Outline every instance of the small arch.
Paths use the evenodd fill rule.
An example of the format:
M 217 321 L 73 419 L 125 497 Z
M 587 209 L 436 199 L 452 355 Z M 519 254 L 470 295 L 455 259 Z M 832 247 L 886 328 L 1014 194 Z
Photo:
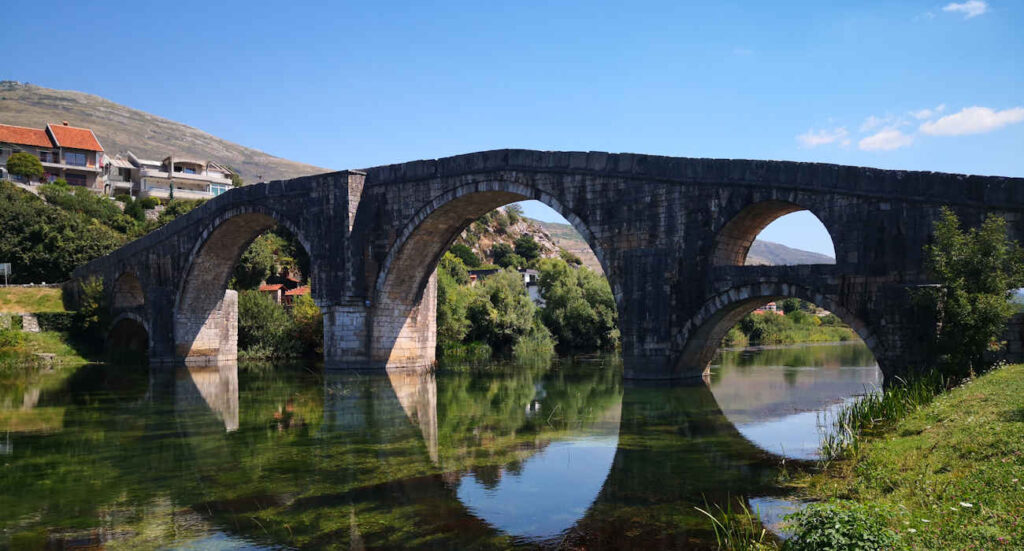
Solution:
M 785 283 L 766 283 L 736 287 L 710 298 L 687 323 L 682 332 L 682 351 L 676 366 L 677 373 L 701 376 L 706 374 L 717 349 L 728 331 L 744 317 L 766 303 L 791 298 L 799 298 L 830 311 L 851 327 L 874 355 L 885 374 L 885 369 L 881 362 L 884 356 L 881 342 L 870 327 L 858 317 L 827 295 L 815 292 L 802 286 Z
M 151 347 L 151 339 L 148 324 L 138 315 L 131 313 L 124 313 L 116 318 L 111 324 L 107 334 L 106 344 L 109 356 L 116 361 L 142 360 L 146 358 Z
M 176 356 L 184 358 L 203 358 L 221 360 L 234 360 L 237 355 L 237 293 L 227 289 L 234 270 L 244 252 L 258 236 L 280 224 L 295 236 L 309 254 L 309 241 L 290 221 L 272 209 L 253 205 L 224 210 L 205 228 L 191 251 L 175 301 L 174 339 Z
M 767 200 L 748 205 L 726 223 L 716 235 L 711 257 L 712 265 L 719 266 L 728 265 L 741 266 L 746 264 L 753 244 L 760 234 L 771 224 L 784 216 L 804 211 L 813 215 L 827 234 L 835 250 L 835 245 L 832 233 L 817 214 L 802 206 L 793 202 L 777 200 Z M 834 264 L 834 260 L 830 262 L 820 262 L 820 264 Z
M 111 306 L 116 310 L 134 308 L 144 306 L 145 302 L 145 296 L 141 282 L 135 273 L 129 271 L 122 274 L 115 280 L 112 291 Z

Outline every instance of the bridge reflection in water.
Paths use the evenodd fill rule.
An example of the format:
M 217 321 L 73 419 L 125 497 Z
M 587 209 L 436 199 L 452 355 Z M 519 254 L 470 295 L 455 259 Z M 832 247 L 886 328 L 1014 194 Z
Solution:
M 453 372 L 394 371 L 386 375 L 328 374 L 302 369 L 244 367 L 242 375 L 234 364 L 179 370 L 153 370 L 147 388 L 124 390 L 98 410 L 94 400 L 69 399 L 63 429 L 48 435 L 15 435 L 14 451 L 51 449 L 52 459 L 103 470 L 104 492 L 86 491 L 84 478 L 57 481 L 57 492 L 24 494 L 12 481 L 29 478 L 35 457 L 13 455 L 0 481 L 25 503 L 21 510 L 0 501 L 1 516 L 20 521 L 18 527 L 3 520 L 0 527 L 14 534 L 25 526 L 54 531 L 71 514 L 79 526 L 104 526 L 103 536 L 158 533 L 157 541 L 128 540 L 135 545 L 258 544 L 315 547 L 331 544 L 354 548 L 495 548 L 569 545 L 588 548 L 699 548 L 713 545 L 711 529 L 694 507 L 752 496 L 775 496 L 780 458 L 744 436 L 729 419 L 746 415 L 733 399 L 725 412 L 709 386 L 623 383 L 620 368 L 600 362 L 547 368 L 510 366 Z M 93 429 L 118 438 L 118 447 L 84 450 L 70 444 Z M 58 493 L 80 501 L 75 513 L 29 518 L 31 512 L 53 510 Z M 804 395 L 835 383 L 830 378 L 797 373 L 793 383 Z M 146 528 L 179 526 L 173 538 L 164 531 Z M 45 406 L 57 400 L 44 392 L 38 401 Z M 751 409 L 770 409 L 774 396 Z M 183 511 L 188 511 L 187 531 L 181 529 Z M 779 382 L 765 379 L 762 386 L 770 389 Z

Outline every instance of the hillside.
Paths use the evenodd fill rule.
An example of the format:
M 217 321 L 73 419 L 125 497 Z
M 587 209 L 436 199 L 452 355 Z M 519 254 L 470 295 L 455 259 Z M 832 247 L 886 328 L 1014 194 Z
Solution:
M 831 264 L 835 262 L 833 258 L 826 255 L 793 248 L 773 242 L 756 240 L 751 247 L 746 264 L 751 265 L 788 265 L 811 264 Z M 529 220 L 545 231 L 556 245 L 579 256 L 588 267 L 600 271 L 600 266 L 598 260 L 582 237 L 571 225 L 543 221 Z
M 192 127 L 118 104 L 97 96 L 75 91 L 56 90 L 12 81 L 0 81 L 0 123 L 40 128 L 49 123 L 58 123 L 67 120 L 71 125 L 93 129 L 108 155 L 112 156 L 127 149 L 144 158 L 161 159 L 172 153 L 183 156 L 216 161 L 230 166 L 239 172 L 247 183 L 255 183 L 261 174 L 263 182 L 329 171 L 323 168 L 287 160 L 224 140 Z

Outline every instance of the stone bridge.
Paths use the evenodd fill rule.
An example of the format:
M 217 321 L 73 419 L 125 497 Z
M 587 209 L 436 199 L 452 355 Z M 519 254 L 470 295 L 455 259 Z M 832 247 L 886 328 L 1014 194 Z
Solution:
M 602 264 L 616 299 L 627 378 L 672 378 L 703 374 L 722 336 L 741 317 L 767 301 L 793 296 L 808 300 L 837 314 L 864 338 L 886 376 L 924 367 L 927 338 L 935 323 L 914 313 L 908 290 L 931 283 L 923 269 L 923 250 L 942 206 L 951 206 L 967 225 L 977 225 L 988 212 L 1005 216 L 1015 239 L 1024 235 L 1024 179 L 890 170 L 790 162 L 677 158 L 628 154 L 500 150 L 252 185 L 231 190 L 154 232 L 76 270 L 67 287 L 74 303 L 78 281 L 93 276 L 101 277 L 112 309 L 111 336 L 145 338 L 152 361 L 193 364 L 235 359 L 237 295 L 226 287 L 243 250 L 261 233 L 280 224 L 296 235 L 310 256 L 313 298 L 324 313 L 325 361 L 329 368 L 425 367 L 435 361 L 435 264 L 463 229 L 486 212 L 514 201 L 539 200 L 563 215 L 582 234 Z M 763 227 L 783 214 L 808 209 L 826 226 L 838 256 L 834 265 L 743 266 L 751 243 Z

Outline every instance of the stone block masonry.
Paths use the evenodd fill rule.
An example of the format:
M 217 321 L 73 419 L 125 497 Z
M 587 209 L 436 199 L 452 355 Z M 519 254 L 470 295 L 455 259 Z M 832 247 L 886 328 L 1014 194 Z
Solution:
M 228 192 L 154 232 L 74 271 L 74 279 L 101 276 L 119 315 L 137 319 L 149 334 L 151 358 L 175 362 L 235 356 L 237 298 L 225 294 L 231 271 L 247 245 L 265 230 L 280 224 L 296 235 L 310 255 L 313 297 L 325 315 L 325 360 L 332 369 L 429 366 L 434 361 L 436 281 L 433 276 L 438 260 L 462 230 L 484 213 L 514 201 L 538 199 L 562 214 L 580 232 L 598 257 L 615 294 L 627 378 L 680 378 L 701 376 L 720 338 L 733 322 L 763 303 L 793 295 L 834 311 L 857 331 L 872 350 L 886 376 L 926 367 L 920 342 L 935 327 L 915 313 L 907 298 L 909 289 L 932 283 L 924 270 L 923 248 L 942 207 L 949 206 L 971 227 L 991 213 L 1007 217 L 1014 239 L 1024 236 L 1024 179 L 885 170 L 825 164 L 660 157 L 631 154 L 498 150 L 246 186 Z M 809 210 L 826 226 L 833 240 L 837 257 L 835 265 L 764 267 L 743 265 L 754 237 L 775 218 L 799 210 Z

